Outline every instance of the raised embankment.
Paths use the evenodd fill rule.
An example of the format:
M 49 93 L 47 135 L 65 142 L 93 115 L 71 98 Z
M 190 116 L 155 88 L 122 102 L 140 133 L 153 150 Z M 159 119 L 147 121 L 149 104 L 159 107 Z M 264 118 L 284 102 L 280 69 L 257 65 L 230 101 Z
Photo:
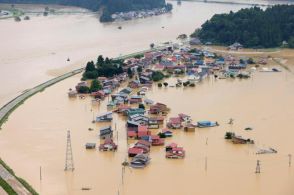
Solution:
M 37 93 L 42 91 L 46 88 L 63 80 L 70 77 L 83 72 L 84 68 L 80 68 L 57 77 L 52 79 L 26 91 L 9 102 L 3 106 L 0 110 L 0 130 L 3 123 L 7 120 L 9 115 L 20 105 L 27 99 Z M 36 195 L 37 193 L 26 181 L 22 179 L 17 177 L 9 167 L 0 159 L 0 190 L 5 191 L 9 194 L 13 194 Z M 144 54 L 145 52 L 152 51 L 150 50 L 145 50 L 122 56 L 113 59 L 125 59 Z M 158 47 L 152 50 L 157 50 L 163 47 Z

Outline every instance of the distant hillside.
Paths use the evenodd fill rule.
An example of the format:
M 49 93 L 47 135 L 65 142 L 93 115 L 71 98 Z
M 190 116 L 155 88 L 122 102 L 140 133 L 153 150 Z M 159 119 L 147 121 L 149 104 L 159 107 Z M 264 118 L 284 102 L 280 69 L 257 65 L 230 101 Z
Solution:
M 19 3 L 22 4 L 51 4 L 64 5 L 75 6 L 85 8 L 93 11 L 97 11 L 100 7 L 103 7 L 104 12 L 100 20 L 103 21 L 111 21 L 111 19 L 110 15 L 116 12 L 123 12 L 139 10 L 146 9 L 161 8 L 167 6 L 165 0 L 0 0 L 0 3 L 4 3 L 15 4 Z
M 238 41 L 246 47 L 265 47 L 265 48 L 281 46 L 283 41 L 287 41 L 290 47 L 294 47 L 294 5 L 277 5 L 263 10 L 257 7 L 252 8 L 242 9 L 235 13 L 231 12 L 228 14 L 216 14 L 202 25 L 201 29 L 197 29 L 191 36 L 198 36 L 202 42 L 211 42 L 215 44 L 228 45 Z

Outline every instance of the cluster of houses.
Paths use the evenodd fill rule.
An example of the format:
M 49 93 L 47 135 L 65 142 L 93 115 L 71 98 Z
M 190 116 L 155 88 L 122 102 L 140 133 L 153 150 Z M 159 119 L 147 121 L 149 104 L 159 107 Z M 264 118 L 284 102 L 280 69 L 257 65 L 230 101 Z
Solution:
M 126 12 L 120 12 L 112 14 L 111 17 L 114 21 L 119 21 L 130 20 L 139 18 L 143 18 L 160 15 L 167 13 L 169 11 L 165 8 L 153 8 L 155 9 L 147 10 L 132 11 Z
M 185 48 L 177 49 L 173 47 L 168 47 L 162 50 L 146 52 L 142 58 L 130 58 L 125 60 L 126 66 L 122 68 L 126 70 L 130 68 L 135 73 L 135 79 L 129 81 L 128 86 L 113 94 L 114 89 L 118 88 L 128 78 L 126 73 L 111 78 L 99 77 L 98 79 L 101 83 L 103 88 L 96 92 L 89 94 L 96 100 L 103 100 L 106 96 L 110 97 L 107 106 L 108 112 L 98 115 L 93 122 L 112 122 L 114 113 L 124 116 L 126 120 L 126 131 L 127 139 L 132 140 L 133 144 L 128 149 L 128 156 L 132 159 L 129 165 L 138 168 L 142 168 L 148 165 L 151 160 L 149 155 L 151 147 L 164 146 L 167 139 L 173 136 L 173 130 L 182 129 L 186 132 L 194 132 L 196 127 L 201 128 L 218 126 L 219 124 L 214 121 L 200 121 L 193 123 L 190 116 L 182 113 L 178 114 L 178 116 L 166 118 L 170 110 L 165 104 L 148 99 L 144 96 L 152 85 L 152 75 L 154 71 L 165 71 L 170 74 L 187 74 L 194 77 L 189 79 L 190 82 L 200 81 L 210 74 L 226 77 L 233 72 L 239 72 L 247 67 L 246 60 L 241 60 L 229 55 L 225 57 L 220 57 L 206 50 L 202 50 Z M 113 140 L 113 131 L 110 125 L 100 129 L 100 133 L 101 143 L 99 147 L 99 151 L 116 151 L 118 147 Z M 177 143 L 171 143 L 166 145 L 166 158 L 185 158 L 185 153 L 184 147 L 178 147 Z M 251 140 L 246 140 L 234 135 L 232 138 L 233 143 L 243 143 L 241 142 L 251 143 Z M 85 148 L 89 149 L 96 148 L 95 143 L 87 143 Z M 80 82 L 76 87 L 77 92 L 81 86 L 87 86 L 87 82 Z M 137 71 L 141 67 L 143 71 Z

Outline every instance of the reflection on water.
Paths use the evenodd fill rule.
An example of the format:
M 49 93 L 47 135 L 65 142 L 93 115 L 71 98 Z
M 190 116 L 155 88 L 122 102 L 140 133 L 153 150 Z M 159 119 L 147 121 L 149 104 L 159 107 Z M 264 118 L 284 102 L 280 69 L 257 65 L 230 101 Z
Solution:
M 126 155 L 126 140 L 125 119 L 115 114 L 112 126 L 117 125 L 119 150 L 115 153 L 110 152 L 88 151 L 84 149 L 85 142 L 95 142 L 99 145 L 98 128 L 106 124 L 91 124 L 93 115 L 106 111 L 107 100 L 99 105 L 91 105 L 91 98 L 81 99 L 68 99 L 66 91 L 78 82 L 79 76 L 68 79 L 50 88 L 26 101 L 24 105 L 14 112 L 8 122 L 0 133 L 0 155 L 14 168 L 17 173 L 28 180 L 42 194 L 117 194 L 119 189 L 121 194 L 133 195 L 138 194 L 170 194 L 174 195 L 185 194 L 221 194 L 262 195 L 293 194 L 293 167 L 288 167 L 288 153 L 294 154 L 293 131 L 291 122 L 294 118 L 293 104 L 294 93 L 293 88 L 294 80 L 293 75 L 285 71 L 281 73 L 257 73 L 250 80 L 220 80 L 208 79 L 194 88 L 164 88 L 160 89 L 155 86 L 148 92 L 147 97 L 153 100 L 166 103 L 171 109 L 168 118 L 182 112 L 191 115 L 193 120 L 216 120 L 220 123 L 219 127 L 208 129 L 197 129 L 195 133 L 187 133 L 181 130 L 174 130 L 174 137 L 166 139 L 167 143 L 173 141 L 184 147 L 186 151 L 186 158 L 182 160 L 165 159 L 164 147 L 153 147 L 151 153 L 151 164 L 143 170 L 126 169 L 124 177 L 124 185 L 121 185 L 121 164 Z M 66 132 L 69 128 L 71 132 L 75 169 L 73 173 L 63 171 L 65 160 Z M 238 134 L 255 140 L 256 145 L 234 145 L 224 140 L 225 131 L 234 131 Z M 272 147 L 278 150 L 278 154 L 255 155 L 256 150 L 263 147 Z M 261 175 L 255 175 L 256 159 L 261 160 Z M 229 118 L 235 118 L 234 124 L 231 128 L 227 123 Z M 43 177 L 40 185 L 39 176 L 39 169 L 42 165 Z M 81 187 L 91 187 L 90 191 L 81 191 Z M 243 131 L 248 126 L 253 127 L 253 131 Z M 205 158 L 207 158 L 207 171 L 205 171 Z M 176 82 L 175 78 L 171 78 L 168 82 Z M 87 131 L 90 126 L 95 131 Z M 132 140 L 127 143 L 132 145 Z

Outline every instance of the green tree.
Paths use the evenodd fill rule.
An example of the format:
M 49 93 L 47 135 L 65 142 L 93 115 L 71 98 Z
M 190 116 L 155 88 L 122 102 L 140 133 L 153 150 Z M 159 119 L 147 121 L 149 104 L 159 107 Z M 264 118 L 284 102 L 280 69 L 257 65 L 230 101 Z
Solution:
M 255 64 L 254 59 L 253 58 L 249 58 L 247 61 L 248 64 Z
M 145 108 L 144 104 L 140 103 L 142 104 L 139 104 L 138 108 L 142 108 L 141 109 L 145 110 Z
M 264 10 L 258 7 L 242 9 L 234 13 L 232 11 L 228 14 L 217 14 L 207 21 L 201 26 L 201 30 L 195 30 L 192 36 L 198 35 L 202 42 L 211 42 L 215 44 L 228 45 L 238 42 L 242 44 L 246 47 L 258 48 L 263 47 L 267 48 L 272 47 L 280 47 L 283 40 L 288 40 L 294 36 L 294 21 L 293 17 L 294 9 L 294 5 L 275 5 Z
M 154 71 L 152 74 L 152 80 L 156 82 L 162 80 L 164 78 L 164 74 L 160 71 Z
M 91 82 L 90 91 L 90 92 L 94 92 L 98 91 L 102 89 L 102 85 L 101 85 L 100 81 L 99 81 L 96 79 L 95 79 Z
M 288 42 L 289 49 L 290 48 L 294 48 L 294 36 L 290 38 Z
M 129 78 L 133 78 L 133 72 L 131 68 L 129 68 L 128 67 L 127 72 Z
M 95 71 L 96 69 L 93 61 L 89 61 L 91 62 L 87 62 L 86 69 L 85 70 L 86 72 L 91 71 Z
M 89 79 L 96 79 L 98 77 L 98 73 L 95 69 L 94 71 L 86 71 L 83 75 L 84 80 Z
M 151 49 L 153 49 L 155 45 L 154 43 L 151 43 L 150 46 Z
M 98 66 L 102 66 L 104 63 L 104 59 L 102 55 L 99 55 L 97 59 L 97 61 L 96 65 Z
M 138 66 L 137 71 L 140 73 L 143 71 L 142 66 Z
M 78 88 L 78 93 L 82 93 L 83 94 L 89 93 L 90 90 L 89 87 L 85 86 L 82 86 Z

